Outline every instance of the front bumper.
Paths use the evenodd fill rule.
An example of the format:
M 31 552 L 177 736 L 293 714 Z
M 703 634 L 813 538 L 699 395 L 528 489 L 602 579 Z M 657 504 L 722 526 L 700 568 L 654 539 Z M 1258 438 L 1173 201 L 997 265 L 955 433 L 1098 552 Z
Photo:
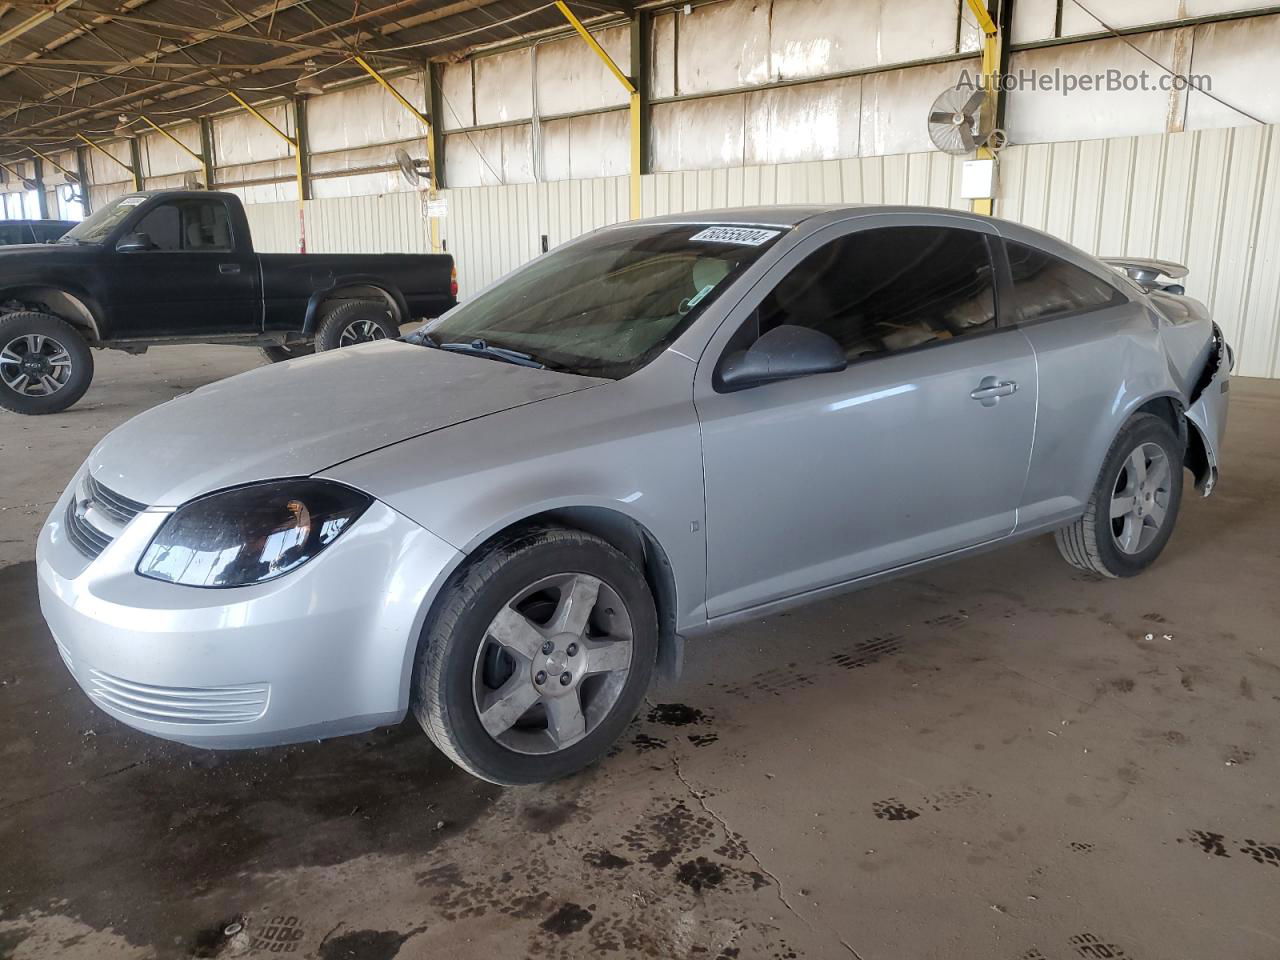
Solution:
M 340 539 L 310 562 L 278 580 L 248 587 L 212 589 L 181 586 L 137 576 L 136 562 L 168 514 L 150 511 L 140 512 L 94 560 L 71 543 L 65 523 L 67 505 L 79 482 L 78 476 L 59 500 L 38 539 L 36 555 L 40 606 L 67 667 L 94 703 L 117 720 L 147 733 L 197 746 L 229 748 L 282 744 L 358 732 L 401 720 L 407 710 L 410 673 L 416 642 L 433 590 L 459 559 L 457 550 L 378 500 Z

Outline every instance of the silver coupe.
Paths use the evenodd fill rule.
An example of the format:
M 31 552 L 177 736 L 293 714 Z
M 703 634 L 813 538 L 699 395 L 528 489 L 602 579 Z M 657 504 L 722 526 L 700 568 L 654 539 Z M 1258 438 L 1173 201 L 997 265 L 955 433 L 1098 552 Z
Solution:
M 600 758 L 633 718 L 653 680 L 678 673 L 686 638 L 1025 537 L 1052 533 L 1069 564 L 1105 577 L 1133 576 L 1165 549 L 1181 506 L 1185 467 L 1206 496 L 1217 480 L 1232 355 L 1203 307 L 1175 283 L 1185 269 L 1156 260 L 1102 261 L 1030 228 L 956 211 L 871 206 L 737 209 L 630 222 L 595 231 L 534 260 L 413 334 L 254 370 L 202 388 L 139 415 L 101 440 L 60 498 L 37 543 L 41 608 L 68 668 L 94 702 L 116 719 L 154 735 L 212 748 L 269 745 L 351 733 L 398 722 L 411 710 L 440 749 L 476 776 L 508 785 L 563 777 Z

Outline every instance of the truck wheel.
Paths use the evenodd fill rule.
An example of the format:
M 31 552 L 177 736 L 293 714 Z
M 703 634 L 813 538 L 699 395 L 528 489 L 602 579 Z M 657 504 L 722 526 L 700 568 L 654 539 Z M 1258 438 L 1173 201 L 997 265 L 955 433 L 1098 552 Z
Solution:
M 300 342 L 286 345 L 276 345 L 259 348 L 263 356 L 268 362 L 274 363 L 314 354 L 316 348 L 314 343 L 304 343 Z
M 77 330 L 56 316 L 30 311 L 19 311 L 0 317 L 0 406 L 20 414 L 35 415 L 57 412 L 72 406 L 88 390 L 93 374 L 93 358 L 87 342 Z
M 321 322 L 315 336 L 315 351 L 325 351 L 385 338 L 394 338 L 400 336 L 399 328 L 385 303 L 370 301 L 349 301 L 333 309 Z

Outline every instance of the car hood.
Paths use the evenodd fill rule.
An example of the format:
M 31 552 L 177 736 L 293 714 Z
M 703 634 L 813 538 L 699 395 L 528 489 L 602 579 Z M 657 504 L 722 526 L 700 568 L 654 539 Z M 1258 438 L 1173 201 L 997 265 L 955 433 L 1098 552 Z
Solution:
M 595 386 L 607 381 L 455 354 L 397 341 L 381 341 L 255 369 L 208 385 L 144 412 L 113 431 L 90 453 L 88 465 L 96 480 L 120 494 L 152 506 L 175 506 L 206 492 L 264 479 L 308 475 L 385 446 L 483 416 Z

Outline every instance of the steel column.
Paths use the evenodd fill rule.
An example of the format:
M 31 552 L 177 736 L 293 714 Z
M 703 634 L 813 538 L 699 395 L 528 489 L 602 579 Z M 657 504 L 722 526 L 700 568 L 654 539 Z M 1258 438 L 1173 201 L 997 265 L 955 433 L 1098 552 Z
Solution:
M 263 114 L 233 90 L 227 89 L 226 94 L 249 112 L 293 148 L 295 160 L 295 174 L 298 194 L 297 201 L 299 234 L 298 239 L 298 249 L 300 253 L 306 253 L 305 207 L 305 183 L 303 150 L 300 137 L 291 137 L 278 127 Z
M 629 97 L 631 174 L 630 179 L 630 218 L 637 219 L 641 214 L 641 179 L 644 156 L 642 131 L 644 116 L 641 93 L 631 78 L 624 74 L 618 66 L 577 17 L 562 0 L 555 0 L 555 6 L 587 44 L 604 63 L 627 92 Z
M 437 195 L 439 184 L 438 175 L 435 124 L 405 97 L 378 71 L 361 56 L 357 55 L 353 58 L 355 63 L 367 73 L 403 107 L 413 115 L 424 128 L 428 155 L 429 172 L 428 187 L 428 198 L 433 201 Z M 439 217 L 428 216 L 432 252 L 437 253 L 441 251 Z M 432 95 L 428 90 L 428 100 Z

